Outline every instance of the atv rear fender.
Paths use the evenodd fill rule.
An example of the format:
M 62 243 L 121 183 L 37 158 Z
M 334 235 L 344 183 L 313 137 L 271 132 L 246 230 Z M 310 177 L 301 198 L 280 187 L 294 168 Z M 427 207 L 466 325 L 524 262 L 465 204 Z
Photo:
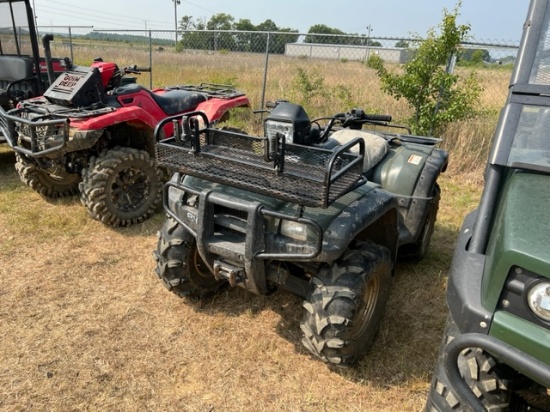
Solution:
M 374 169 L 368 176 L 370 180 L 381 185 L 383 189 L 388 191 L 398 198 L 401 217 L 399 229 L 400 244 L 406 244 L 415 242 L 422 230 L 432 199 L 437 180 L 440 174 L 445 171 L 448 163 L 448 153 L 444 150 L 436 148 L 432 145 L 405 142 L 401 142 L 397 145 L 392 143 L 389 153 Z
M 248 98 L 244 95 L 229 99 L 210 99 L 201 103 L 197 106 L 196 110 L 204 113 L 207 117 L 210 123 L 214 123 L 225 120 L 225 115 L 231 110 L 238 107 L 242 108 L 251 107 Z M 166 135 L 170 137 L 170 134 Z

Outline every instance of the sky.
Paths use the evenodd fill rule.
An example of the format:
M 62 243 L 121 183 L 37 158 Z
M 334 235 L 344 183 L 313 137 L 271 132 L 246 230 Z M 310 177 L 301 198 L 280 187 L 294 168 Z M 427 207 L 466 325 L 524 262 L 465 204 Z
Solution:
M 173 30 L 175 26 L 175 16 L 179 20 L 186 14 L 198 19 L 209 20 L 211 16 L 220 13 L 230 14 L 236 20 L 249 19 L 255 26 L 270 18 L 279 28 L 291 28 L 305 34 L 313 24 L 324 24 L 347 33 L 367 34 L 369 25 L 371 29 L 371 37 L 392 37 L 407 38 L 414 34 L 422 36 L 431 28 L 436 28 L 441 21 L 444 8 L 451 11 L 455 8 L 458 0 L 365 0 L 344 2 L 325 0 L 310 1 L 298 0 L 197 0 L 189 1 L 181 0 L 178 6 L 172 0 L 30 0 L 35 7 L 38 26 L 91 26 L 95 29 L 130 29 Z M 477 41 L 515 43 L 519 41 L 529 2 L 525 0 L 462 0 L 458 24 L 470 24 L 472 37 Z

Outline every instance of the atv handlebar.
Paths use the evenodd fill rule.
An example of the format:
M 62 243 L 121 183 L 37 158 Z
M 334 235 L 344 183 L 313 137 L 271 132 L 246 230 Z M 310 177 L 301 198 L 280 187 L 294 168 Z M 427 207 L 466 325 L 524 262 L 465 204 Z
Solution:
M 134 65 L 132 66 L 125 67 L 121 70 L 123 70 L 124 74 L 140 74 L 143 72 L 151 72 L 151 67 L 147 67 L 143 68 L 137 67 L 137 65 Z
M 390 115 L 380 114 L 366 114 L 363 109 L 357 108 L 345 113 L 338 113 L 329 118 L 322 118 L 313 120 L 312 123 L 315 123 L 319 120 L 330 119 L 327 125 L 321 133 L 317 142 L 323 142 L 327 140 L 335 124 L 338 123 L 344 128 L 361 129 L 363 123 L 367 123 L 384 126 L 395 127 L 400 127 L 402 126 L 390 125 L 386 123 L 391 122 L 392 118 Z
M 372 121 L 387 122 L 391 122 L 392 120 L 392 116 L 390 115 L 376 114 L 365 114 L 362 118 L 363 120 Z

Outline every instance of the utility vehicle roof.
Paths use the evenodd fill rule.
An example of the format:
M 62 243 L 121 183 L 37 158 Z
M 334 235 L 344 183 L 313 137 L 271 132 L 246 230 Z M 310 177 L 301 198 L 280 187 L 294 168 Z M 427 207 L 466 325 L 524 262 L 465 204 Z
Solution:
M 531 4 L 511 80 L 507 103 L 501 114 L 495 135 L 495 140 L 489 162 L 496 165 L 546 172 L 550 173 L 550 111 L 550 0 L 535 0 Z

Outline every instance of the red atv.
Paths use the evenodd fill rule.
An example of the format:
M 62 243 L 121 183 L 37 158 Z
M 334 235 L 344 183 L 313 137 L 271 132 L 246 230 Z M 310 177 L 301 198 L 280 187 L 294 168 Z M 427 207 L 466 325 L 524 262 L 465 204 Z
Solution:
M 134 82 L 124 84 L 124 74 L 141 72 L 135 67 L 119 69 L 116 64 L 97 60 L 90 67 L 72 66 L 66 70 L 41 97 L 20 102 L 18 107 L 7 112 L 0 108 L 0 127 L 17 156 L 16 168 L 23 182 L 45 197 L 52 198 L 72 195 L 80 191 L 82 201 L 93 218 L 113 226 L 126 226 L 141 222 L 151 216 L 160 205 L 164 174 L 157 166 L 154 159 L 155 142 L 153 132 L 158 122 L 166 117 L 193 111 L 201 111 L 214 123 L 224 120 L 233 108 L 250 106 L 247 96 L 230 86 L 205 83 L 195 86 L 184 85 L 150 90 Z M 169 122 L 159 136 L 172 136 L 174 125 Z

